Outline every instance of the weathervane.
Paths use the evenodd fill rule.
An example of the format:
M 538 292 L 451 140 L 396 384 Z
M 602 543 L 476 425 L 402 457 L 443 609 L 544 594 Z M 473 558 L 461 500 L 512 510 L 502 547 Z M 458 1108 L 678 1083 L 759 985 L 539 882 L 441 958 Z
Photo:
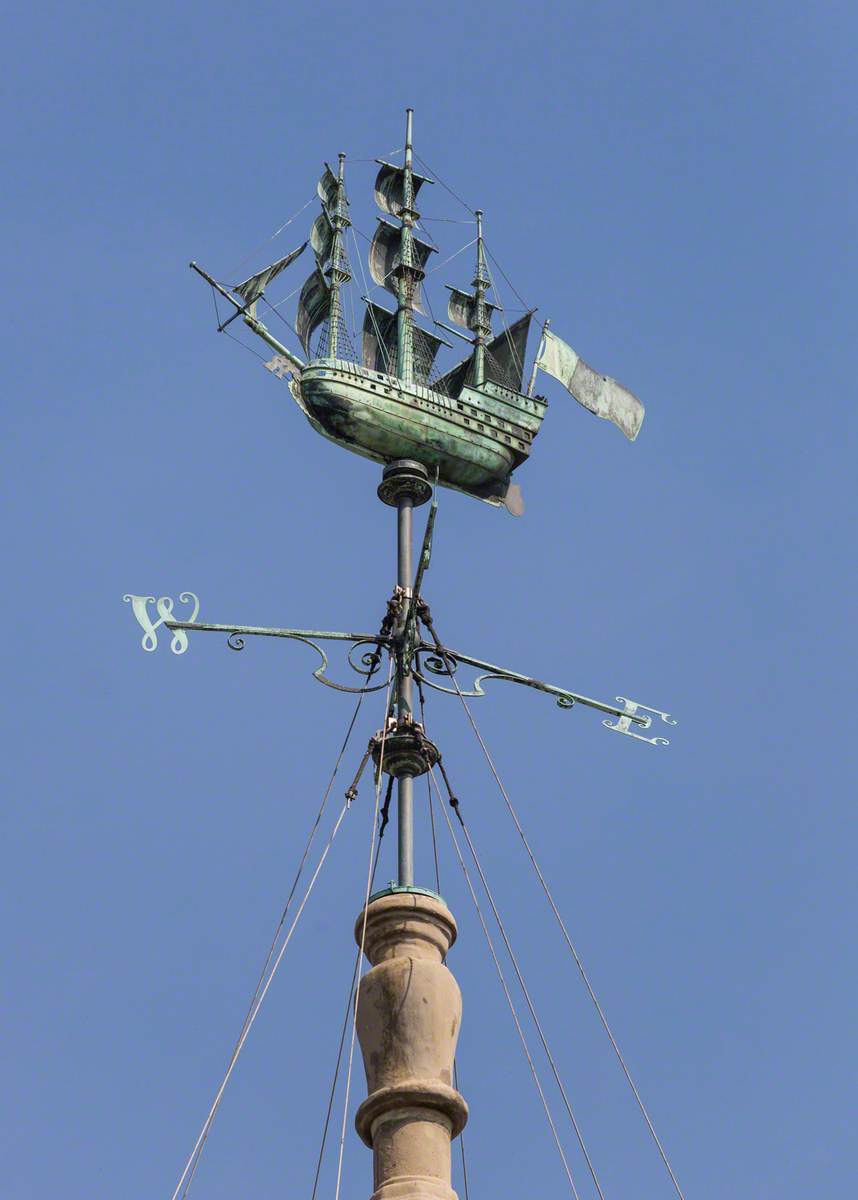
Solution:
M 449 286 L 448 320 L 433 324 L 470 344 L 470 353 L 461 363 L 439 374 L 434 358 L 447 342 L 414 319 L 432 308 L 425 288 L 428 260 L 435 249 L 415 206 L 418 191 L 433 180 L 413 169 L 412 112 L 408 109 L 403 164 L 380 160 L 374 198 L 384 214 L 370 242 L 369 269 L 373 282 L 396 297 L 394 312 L 367 296 L 358 362 L 346 327 L 341 291 L 353 279 L 345 241 L 353 232 L 345 186 L 345 156 L 340 154 L 336 173 L 327 165 L 317 188 L 321 209 L 304 244 L 234 287 L 223 284 L 192 262 L 195 270 L 234 311 L 217 325 L 222 333 L 238 318 L 276 353 L 264 366 L 277 378 L 286 380 L 293 397 L 316 431 L 348 450 L 384 464 L 378 497 L 397 512 L 397 582 L 376 632 L 346 632 L 201 622 L 198 596 L 185 590 L 177 601 L 188 610 L 180 620 L 172 597 L 126 594 L 148 653 L 158 648 L 160 628 L 168 631 L 172 653 L 184 654 L 192 632 L 224 633 L 229 647 L 240 652 L 250 637 L 271 637 L 302 643 L 319 657 L 312 676 L 328 688 L 360 695 L 387 690 L 384 726 L 371 740 L 346 797 L 350 805 L 367 762 L 374 760 L 377 794 L 383 773 L 389 778 L 378 838 L 384 831 L 394 780 L 398 786 L 398 872 L 396 885 L 367 898 L 355 934 L 373 967 L 359 988 L 388 968 L 394 943 L 413 961 L 431 958 L 440 1012 L 452 1016 L 453 1037 L 438 1048 L 438 1072 L 420 1080 L 390 1078 L 377 1065 L 392 1051 L 377 1022 L 393 1023 L 406 1043 L 424 1018 L 417 1012 L 406 1020 L 393 983 L 381 990 L 376 1018 L 356 1003 L 355 1023 L 365 1055 L 370 1094 L 357 1112 L 358 1131 L 376 1153 L 376 1200 L 399 1197 L 409 1156 L 426 1166 L 420 1138 L 436 1137 L 439 1122 L 454 1138 L 464 1125 L 468 1106 L 449 1082 L 460 1004 L 438 972 L 456 933 L 453 918 L 438 894 L 414 886 L 413 779 L 439 768 L 460 823 L 462 819 L 438 750 L 423 727 L 424 688 L 466 699 L 484 696 L 487 681 L 511 682 L 551 696 L 564 710 L 579 706 L 600 712 L 605 728 L 656 747 L 670 744 L 655 729 L 676 724 L 668 713 L 621 696 L 607 703 L 450 648 L 440 638 L 422 586 L 431 558 L 439 486 L 445 486 L 520 515 L 524 506 L 511 474 L 528 458 L 547 409 L 546 399 L 533 393 L 538 369 L 554 377 L 588 411 L 617 425 L 630 441 L 636 438 L 645 412 L 639 400 L 615 381 L 594 371 L 544 323 L 526 391 L 523 373 L 532 308 L 492 337 L 492 316 L 502 309 L 484 237 L 482 211 L 474 211 L 476 262 L 471 292 Z M 288 325 L 278 307 L 269 303 L 265 291 L 311 244 L 316 265 L 301 289 L 293 331 L 308 357 L 306 362 L 274 336 L 258 316 L 261 302 Z M 328 653 L 333 642 L 346 647 L 348 667 L 359 677 L 350 684 L 330 677 Z M 413 1197 L 449 1195 L 449 1154 L 436 1144 L 437 1182 Z M 413 558 L 413 512 L 432 499 L 416 568 Z M 226 1079 L 176 1191 L 189 1185 Z M 404 1128 L 395 1154 L 384 1149 L 386 1120 Z M 246 1021 L 227 1076 L 250 1028 Z M 467 686 L 460 683 L 460 668 L 474 672 Z M 420 721 L 415 716 L 414 689 L 420 697 Z M 388 1063 L 393 1078 L 404 1059 Z

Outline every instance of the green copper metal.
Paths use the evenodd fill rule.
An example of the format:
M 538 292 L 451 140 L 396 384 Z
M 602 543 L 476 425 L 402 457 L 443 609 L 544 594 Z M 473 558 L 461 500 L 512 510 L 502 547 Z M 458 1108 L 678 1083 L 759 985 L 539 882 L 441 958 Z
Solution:
M 477 232 L 477 265 L 473 284 L 476 300 L 474 314 L 475 318 L 474 325 L 474 386 L 481 387 L 485 382 L 485 347 L 491 328 L 486 308 L 485 293 L 489 285 L 485 261 L 482 228 L 483 210 L 476 210 Z
M 406 126 L 403 207 L 401 216 L 400 259 L 398 282 L 397 343 L 397 375 L 405 384 L 413 381 L 413 356 L 412 303 L 414 282 L 411 231 L 416 215 L 413 208 L 414 201 L 412 168 L 413 164 L 412 131 L 413 109 L 407 108 L 406 113 Z
M 335 210 L 331 215 L 334 232 L 331 258 L 330 281 L 330 300 L 328 346 L 329 357 L 336 359 L 338 351 L 339 331 L 341 319 L 340 288 L 352 278 L 346 267 L 347 259 L 344 251 L 343 234 L 349 223 L 346 213 L 345 188 L 344 184 L 345 154 L 340 153 L 338 157 L 337 195 Z

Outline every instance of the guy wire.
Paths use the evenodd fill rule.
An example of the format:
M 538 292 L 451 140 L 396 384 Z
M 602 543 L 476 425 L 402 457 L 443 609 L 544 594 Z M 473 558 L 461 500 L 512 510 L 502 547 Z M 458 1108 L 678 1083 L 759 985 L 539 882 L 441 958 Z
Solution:
M 470 724 L 526 850 L 542 888 L 594 1005 L 640 1111 L 680 1200 L 685 1198 L 672 1167 L 622 1053 L 565 924 L 555 902 L 506 789 L 502 782 L 487 745 L 481 734 L 474 717 L 453 672 L 449 656 L 442 644 L 432 624 L 428 621 L 427 626 L 433 638 L 438 653 L 444 661 Z
M 457 840 L 453 826 L 432 769 L 429 773 L 461 867 L 489 949 L 492 959 L 512 1016 L 557 1149 L 574 1198 L 580 1199 L 551 1111 L 510 992 L 467 867 Z

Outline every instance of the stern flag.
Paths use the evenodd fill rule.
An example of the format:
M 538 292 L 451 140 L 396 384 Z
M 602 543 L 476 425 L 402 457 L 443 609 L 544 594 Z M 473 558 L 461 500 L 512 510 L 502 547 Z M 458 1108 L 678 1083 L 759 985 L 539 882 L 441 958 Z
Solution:
M 570 346 L 546 328 L 535 365 L 561 382 L 578 402 L 598 417 L 612 421 L 633 442 L 637 436 L 644 417 L 644 406 L 638 398 L 613 379 L 599 374 L 586 364 Z

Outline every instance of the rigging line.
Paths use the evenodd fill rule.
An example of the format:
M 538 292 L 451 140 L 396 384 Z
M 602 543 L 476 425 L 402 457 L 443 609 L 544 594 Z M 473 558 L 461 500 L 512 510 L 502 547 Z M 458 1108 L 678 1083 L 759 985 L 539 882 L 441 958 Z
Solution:
M 477 243 L 476 237 L 464 245 L 458 250 L 439 263 L 426 274 L 433 274 L 466 250 Z
M 444 189 L 466 209 L 470 214 L 475 215 L 475 211 L 438 175 L 420 155 L 414 152 L 414 156 L 424 167 L 430 174 L 434 176 Z
M 359 965 L 364 955 L 369 903 L 374 873 L 373 864 L 379 809 L 379 805 L 384 758 L 389 723 L 385 717 L 382 735 L 376 779 L 374 809 L 373 815 L 366 886 L 358 960 Z M 342 1170 L 355 1042 L 360 988 L 360 979 L 357 985 L 353 1017 L 346 1079 L 335 1191 L 335 1200 L 339 1200 L 342 1176 Z M 385 705 L 385 714 L 389 709 L 392 686 L 394 661 L 392 654 L 390 658 Z
M 318 196 L 314 189 L 314 192 L 304 205 L 298 210 L 271 235 L 252 250 L 233 267 L 226 273 L 227 277 L 233 275 L 264 247 L 274 240 L 313 203 Z
M 324 793 L 319 809 L 311 828 L 295 875 L 265 961 L 259 976 L 256 987 L 230 1060 L 230 1067 L 239 1053 L 239 1044 L 251 1018 L 293 899 L 325 810 L 334 783 L 357 720 L 365 695 L 360 693 Z M 186 1195 L 200 1161 L 208 1135 L 208 1130 L 199 1147 L 195 1161 L 186 1185 L 184 1195 Z
M 464 1131 L 462 1131 L 459 1136 L 461 1155 L 463 1179 L 464 1200 L 469 1200 L 469 1186 L 465 1148 Z M 453 1081 L 455 1089 L 461 1094 L 461 1090 L 459 1079 L 457 1060 L 454 1057 L 453 1068 Z
M 210 1129 L 225 1090 L 241 1052 L 279 967 L 292 936 L 307 903 L 341 824 L 349 808 L 349 801 L 346 800 L 338 816 L 299 906 L 271 969 L 265 984 L 260 993 L 252 1014 L 246 1024 L 244 1030 L 237 1043 L 235 1051 L 197 1141 L 171 1199 L 176 1200 L 206 1138 Z M 184 1187 L 183 1198 L 187 1195 L 188 1187 Z
M 532 306 L 528 305 L 516 289 L 504 271 L 500 263 L 486 244 L 486 250 L 488 255 L 496 265 L 500 273 L 517 298 L 523 306 L 524 311 L 535 311 Z
M 279 301 L 273 304 L 269 301 L 267 301 L 269 307 L 275 310 L 279 309 L 284 304 L 294 297 L 301 289 L 303 285 L 299 285 L 293 289 L 290 293 Z
M 434 808 L 434 801 L 430 779 L 427 771 L 426 776 L 427 796 L 430 819 L 435 875 L 436 891 L 440 896 L 441 892 L 440 872 Z M 469 1200 L 469 1184 L 466 1154 L 464 1129 L 459 1134 L 460 1154 L 461 1158 L 464 1200 Z M 422 683 L 418 677 L 416 681 L 420 705 L 420 722 L 425 732 L 426 725 L 425 718 L 425 697 Z M 454 1056 L 453 1067 L 453 1083 L 456 1090 L 461 1093 L 457 1060 Z
M 427 773 L 426 780 L 427 797 L 430 821 L 436 888 L 436 893 L 441 894 L 440 872 L 434 806 L 430 781 Z M 416 678 L 420 708 L 420 723 L 425 732 L 426 727 L 425 718 L 425 697 L 422 682 Z
M 446 223 L 464 225 L 472 225 L 475 223 L 472 220 L 464 219 L 444 218 L 436 217 L 429 217 L 421 215 L 420 222 L 442 223 Z
M 651 1119 L 633 1079 L 602 1007 L 598 999 L 539 866 L 508 793 L 502 782 L 487 745 L 482 736 L 468 704 L 455 677 L 451 675 L 457 693 L 476 737 L 526 850 L 554 914 L 611 1043 L 624 1074 L 680 1200 L 686 1200 Z M 451 663 L 433 632 L 436 645 L 449 670 Z
M 355 960 L 348 997 L 341 1030 L 334 1074 L 330 1090 L 320 1147 L 315 1172 L 311 1196 L 311 1200 L 316 1200 L 317 1193 L 325 1147 L 331 1119 L 336 1089 L 340 1071 L 349 1015 L 354 995 L 354 991 L 359 969 L 360 961 L 359 952 Z
M 500 915 L 467 826 L 462 818 L 457 804 L 456 810 L 469 849 L 515 973 L 557 1086 L 600 1199 L 604 1200 L 604 1195 L 578 1123 L 573 1110 L 530 994 Z
M 334 1073 L 329 1096 L 321 1141 L 311 1196 L 311 1200 L 316 1200 L 325 1147 L 329 1130 L 338 1079 L 342 1063 L 342 1058 L 348 1024 L 348 1020 L 355 994 L 355 988 L 358 976 L 362 951 L 358 948 L 351 979 L 348 997 L 342 1024 Z M 374 882 L 378 861 L 378 855 L 376 855 L 372 878 Z M 378 844 L 380 848 L 382 834 L 380 832 Z
M 391 361 L 379 329 L 371 304 L 367 304 L 367 309 L 376 337 L 378 345 L 381 349 L 386 365 L 386 373 L 390 373 Z M 369 297 L 371 290 L 368 285 L 363 259 L 356 241 L 354 225 L 351 229 L 357 259 L 364 288 L 364 296 Z M 357 328 L 355 324 L 355 332 L 357 337 Z
M 253 355 L 262 362 L 268 361 L 265 355 L 259 352 L 239 339 L 228 330 L 225 329 L 220 331 L 226 336 L 232 340 L 242 348 Z
M 276 316 L 283 322 L 299 341 L 301 340 L 293 324 L 277 309 L 273 307 L 263 293 L 263 295 L 259 297 Z
M 430 768 L 428 773 L 435 788 L 438 801 L 445 820 L 489 949 L 492 959 L 512 1016 L 560 1157 L 574 1198 L 580 1200 L 579 1194 L 575 1185 L 571 1170 L 561 1143 L 553 1117 L 510 992 L 467 867 L 456 837 L 454 829 L 434 775 L 434 770 Z
M 524 375 L 524 364 L 520 358 L 509 331 L 509 327 L 507 323 L 506 311 L 500 298 L 498 290 L 489 264 L 486 261 L 486 266 L 491 288 L 499 302 L 502 311 L 504 315 L 504 334 L 513 360 L 522 379 Z
M 550 890 L 509 796 L 500 779 L 497 770 L 467 705 L 462 697 L 465 708 L 493 775 L 547 900 L 598 1014 L 601 1023 L 610 1041 L 621 1068 L 673 1184 L 679 1200 L 686 1200 L 638 1089 L 633 1079 L 609 1022 Z

